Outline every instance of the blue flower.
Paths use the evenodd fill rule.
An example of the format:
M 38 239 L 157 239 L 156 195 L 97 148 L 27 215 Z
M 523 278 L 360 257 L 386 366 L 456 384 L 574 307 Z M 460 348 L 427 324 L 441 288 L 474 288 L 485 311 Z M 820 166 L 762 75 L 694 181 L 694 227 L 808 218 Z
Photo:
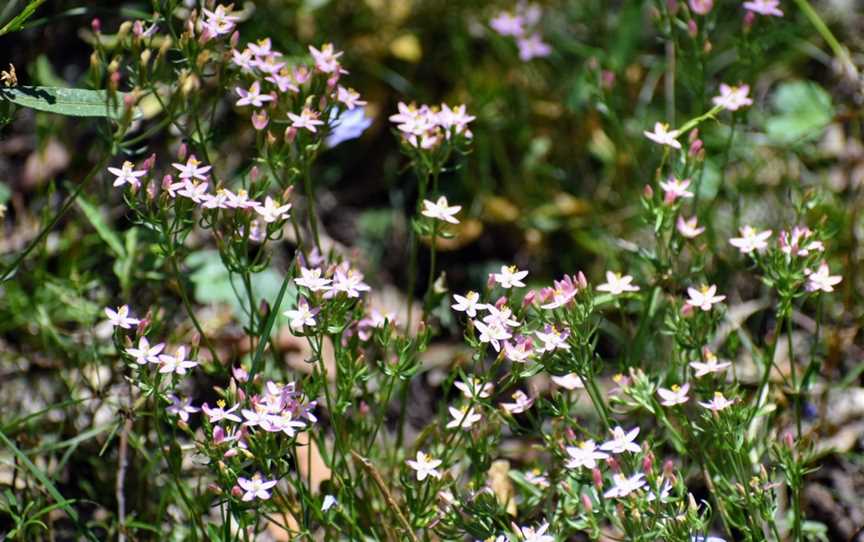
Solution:
M 334 119 L 334 127 L 332 131 L 326 138 L 325 143 L 328 148 L 334 147 L 345 141 L 358 138 L 373 122 L 372 118 L 366 116 L 364 108 L 358 107 L 351 110 L 344 111 Z

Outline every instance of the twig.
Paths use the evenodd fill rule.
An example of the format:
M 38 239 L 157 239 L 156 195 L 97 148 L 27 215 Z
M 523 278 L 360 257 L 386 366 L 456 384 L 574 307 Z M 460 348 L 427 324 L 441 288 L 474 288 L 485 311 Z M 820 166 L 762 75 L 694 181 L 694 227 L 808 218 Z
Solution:
M 393 511 L 402 525 L 409 537 L 414 542 L 419 542 L 412 528 L 393 497 L 380 474 L 369 460 L 352 450 L 351 455 L 368 473 L 374 481 L 390 507 Z

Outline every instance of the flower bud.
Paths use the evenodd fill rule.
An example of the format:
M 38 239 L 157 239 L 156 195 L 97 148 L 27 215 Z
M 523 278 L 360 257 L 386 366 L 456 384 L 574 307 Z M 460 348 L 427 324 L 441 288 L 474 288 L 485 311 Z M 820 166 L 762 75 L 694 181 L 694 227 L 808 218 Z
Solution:
M 235 30 L 231 35 L 229 39 L 229 44 L 231 48 L 236 48 L 236 47 L 239 42 L 239 31 Z
M 244 383 L 248 380 L 248 373 L 241 365 L 236 367 L 232 368 L 232 374 L 234 378 L 237 382 Z
M 646 199 L 652 199 L 654 195 L 654 192 L 652 187 L 648 184 L 646 184 L 643 189 L 643 197 Z
M 621 472 L 620 464 L 615 457 L 611 456 L 606 458 L 606 462 L 610 470 L 616 474 Z
M 117 33 L 116 38 L 118 43 L 122 42 L 127 36 L 131 30 L 133 25 L 132 21 L 124 21 L 120 26 Z
M 496 283 L 493 273 L 490 273 L 487 278 L 487 288 L 490 289 L 494 288 Z
M 269 117 L 266 111 L 262 109 L 253 113 L 251 116 L 251 121 L 253 126 L 256 131 L 262 131 L 268 126 L 269 122 Z
M 649 450 L 644 456 L 642 460 L 642 465 L 643 471 L 647 474 L 653 472 L 653 465 L 654 459 L 653 455 Z
M 524 297 L 522 303 L 522 307 L 527 307 L 533 305 L 538 293 L 533 289 L 528 291 Z
M 698 157 L 703 148 L 703 143 L 701 139 L 697 139 L 692 142 L 689 148 L 689 153 L 691 157 Z
M 584 510 L 589 513 L 593 511 L 593 506 L 592 502 L 590 498 L 587 494 L 583 493 L 581 495 L 581 500 Z
M 755 13 L 751 11 L 747 11 L 743 18 L 743 31 L 746 33 L 750 31 L 755 21 Z
M 179 146 L 177 154 L 177 157 L 179 161 L 185 161 L 187 157 L 188 151 L 188 147 L 186 143 L 184 142 Z
M 592 475 L 593 481 L 595 487 L 598 491 L 602 491 L 603 487 L 603 477 L 602 473 L 599 469 L 595 467 L 592 471 Z
M 786 432 L 784 436 L 784 442 L 787 447 L 791 450 L 795 451 L 795 447 L 794 438 L 791 432 Z
M 244 493 L 242 489 L 238 486 L 236 485 L 232 487 L 231 492 L 232 496 L 236 498 L 241 498 Z
M 694 19 L 690 19 L 687 24 L 688 35 L 692 38 L 696 38 L 698 35 L 698 26 Z
M 101 20 L 98 18 L 93 18 L 91 21 L 91 28 L 93 32 L 97 34 L 101 33 Z
M 207 486 L 207 490 L 212 493 L 216 495 L 221 495 L 223 494 L 223 490 L 216 484 L 211 482 Z
M 286 143 L 291 144 L 296 139 L 297 133 L 297 128 L 289 126 L 285 131 L 283 136 Z
M 668 0 L 666 1 L 667 7 L 667 9 L 670 15 L 673 16 L 677 13 L 679 7 L 678 4 L 677 0 Z
M 712 10 L 713 6 L 713 0 L 689 0 L 689 6 L 693 12 L 699 15 L 706 15 Z

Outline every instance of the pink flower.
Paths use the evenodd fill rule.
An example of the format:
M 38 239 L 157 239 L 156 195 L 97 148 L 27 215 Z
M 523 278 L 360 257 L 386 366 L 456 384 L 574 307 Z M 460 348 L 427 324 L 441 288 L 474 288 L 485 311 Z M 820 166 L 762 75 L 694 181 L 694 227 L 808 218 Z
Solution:
M 720 391 L 714 393 L 712 400 L 708 402 L 699 402 L 699 405 L 714 412 L 718 412 L 727 408 L 735 403 L 737 399 L 726 399 Z
M 300 116 L 293 113 L 287 113 L 288 118 L 292 121 L 292 127 L 299 129 L 303 128 L 313 133 L 317 132 L 317 126 L 325 124 L 324 122 L 318 119 L 318 113 L 311 110 L 311 109 L 307 107 L 302 110 Z
M 526 411 L 533 405 L 534 399 L 528 397 L 522 390 L 518 390 L 511 395 L 514 401 L 513 403 L 502 403 L 501 406 L 504 410 L 511 414 L 518 414 Z
M 816 291 L 831 292 L 835 291 L 833 287 L 842 281 L 842 276 L 831 276 L 827 263 L 822 262 L 816 272 L 809 269 L 804 272 L 808 275 L 808 280 L 806 286 L 806 290 L 812 292 Z
M 269 490 L 277 484 L 277 480 L 264 480 L 260 473 L 256 473 L 250 480 L 242 477 L 238 478 L 237 482 L 244 492 L 242 500 L 247 502 L 255 499 L 266 500 L 272 496 Z
M 490 26 L 494 31 L 503 36 L 511 36 L 518 37 L 523 35 L 525 31 L 524 24 L 524 19 L 520 16 L 506 11 L 498 14 L 490 21 Z
M 193 154 L 187 160 L 186 164 L 174 163 L 171 165 L 180 172 L 178 176 L 181 180 L 190 179 L 198 179 L 202 181 L 207 181 L 207 174 L 212 168 L 212 166 L 203 166 Z
M 664 202 L 670 205 L 680 198 L 691 198 L 695 195 L 688 190 L 687 190 L 691 183 L 689 179 L 680 180 L 671 176 L 666 182 L 660 182 L 660 186 L 664 193 Z
M 697 237 L 705 231 L 705 227 L 698 227 L 697 218 L 695 216 L 689 219 L 684 219 L 684 217 L 679 215 L 676 225 L 676 228 L 683 237 L 690 239 Z
M 784 12 L 778 8 L 780 4 L 779 0 L 753 0 L 751 1 L 747 1 L 743 3 L 743 7 L 747 10 L 751 12 L 766 16 L 771 16 L 782 17 Z
M 712 100 L 715 105 L 720 106 L 729 111 L 736 111 L 741 108 L 752 105 L 752 99 L 748 97 L 749 89 L 749 85 L 731 86 L 724 83 L 720 85 L 720 95 L 713 98 Z
M 168 396 L 172 403 L 165 409 L 169 414 L 178 416 L 183 422 L 188 422 L 190 414 L 199 412 L 200 409 L 191 405 L 191 400 L 187 398 L 181 400 L 175 395 L 172 394 Z
M 264 103 L 274 100 L 273 95 L 261 94 L 260 84 L 258 81 L 254 81 L 248 90 L 238 87 L 235 88 L 235 92 L 241 97 L 236 103 L 237 107 L 251 105 L 255 107 L 262 107 Z
M 521 38 L 517 39 L 517 44 L 519 51 L 519 56 L 521 60 L 526 62 L 536 58 L 541 58 L 549 56 L 552 50 L 550 46 L 544 42 L 539 34 L 536 33 L 526 38 Z
M 741 237 L 735 238 L 730 238 L 729 242 L 738 249 L 743 254 L 748 254 L 754 251 L 760 251 L 767 247 L 767 240 L 773 233 L 769 230 L 758 232 L 748 224 L 740 229 Z
M 147 338 L 142 336 L 139 340 L 137 348 L 126 348 L 125 352 L 134 358 L 135 362 L 141 365 L 152 363 L 156 364 L 159 363 L 159 355 L 164 348 L 164 343 L 157 344 L 151 347 Z
M 712 10 L 713 6 L 713 0 L 689 0 L 689 6 L 693 12 L 699 15 L 706 15 Z
M 235 28 L 235 22 L 240 19 L 226 11 L 226 7 L 222 5 L 217 5 L 214 12 L 202 7 L 202 12 L 204 16 L 204 20 L 202 24 L 206 31 L 213 36 L 218 36 L 228 34 Z
M 677 141 L 677 137 L 680 135 L 678 131 L 674 130 L 669 131 L 669 126 L 670 125 L 658 122 L 655 124 L 653 132 L 645 131 L 643 133 L 647 138 L 659 144 L 669 146 L 675 149 L 681 149 L 681 144 Z
M 637 453 L 641 451 L 640 446 L 634 442 L 640 431 L 639 426 L 627 432 L 621 427 L 617 426 L 611 430 L 613 437 L 611 440 L 604 443 L 600 446 L 601 450 L 607 451 L 613 454 L 620 454 L 626 452 L 630 452 Z
M 315 62 L 316 69 L 324 73 L 336 73 L 341 71 L 341 66 L 338 59 L 344 53 L 335 51 L 333 43 L 325 43 L 319 50 L 309 45 L 309 50 Z
M 130 161 L 125 161 L 120 168 L 108 167 L 107 170 L 116 177 L 113 183 L 113 186 L 117 187 L 128 184 L 136 188 L 140 186 L 139 178 L 145 176 L 148 172 L 145 170 L 134 170 L 134 166 Z
M 342 103 L 349 111 L 359 106 L 364 106 L 368 103 L 360 99 L 360 94 L 353 89 L 340 86 L 337 87 L 337 100 Z
M 689 391 L 689 384 L 684 384 L 684 386 L 673 385 L 670 389 L 660 388 L 656 391 L 661 398 L 661 405 L 669 407 L 681 404 L 685 403 L 690 399 L 687 395 Z
M 107 307 L 103 310 L 107 316 L 109 321 L 113 327 L 119 327 L 125 329 L 131 329 L 132 326 L 136 326 L 140 323 L 139 319 L 131 317 L 128 305 L 125 305 L 118 307 L 116 311 Z

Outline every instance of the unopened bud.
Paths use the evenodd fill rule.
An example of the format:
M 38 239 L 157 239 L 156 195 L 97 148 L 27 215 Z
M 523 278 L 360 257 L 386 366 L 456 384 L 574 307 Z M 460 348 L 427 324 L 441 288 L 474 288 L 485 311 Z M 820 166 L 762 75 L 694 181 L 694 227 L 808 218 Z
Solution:
M 296 138 L 298 132 L 296 128 L 289 126 L 284 133 L 284 141 L 289 144 L 293 143 Z
M 251 116 L 251 122 L 253 126 L 256 131 L 262 131 L 268 126 L 269 122 L 269 117 L 266 111 L 262 109 L 253 113 Z
M 610 456 L 605 460 L 610 470 L 616 474 L 621 472 L 620 464 L 615 457 Z
M 216 495 L 222 495 L 223 491 L 221 487 L 216 484 L 211 482 L 207 486 L 207 490 L 212 493 Z
M 188 153 L 188 145 L 184 142 L 178 147 L 177 156 L 178 160 L 183 161 L 185 161 L 187 157 Z
M 232 496 L 236 497 L 234 498 L 239 498 L 243 496 L 244 492 L 243 491 L 239 486 L 236 485 L 232 487 L 231 492 Z
M 527 307 L 533 305 L 536 298 L 537 294 L 536 290 L 532 289 L 523 297 L 522 306 Z
M 239 31 L 235 30 L 231 35 L 229 41 L 231 48 L 236 48 L 236 47 L 239 42 Z
M 595 488 L 600 492 L 603 488 L 603 477 L 602 473 L 597 467 L 592 470 L 592 477 Z
M 645 473 L 651 473 L 653 470 L 653 462 L 654 460 L 653 455 L 650 451 L 643 457 L 642 464 L 642 468 Z
M 586 512 L 592 512 L 593 508 L 593 506 L 592 502 L 590 498 L 587 494 L 583 493 L 581 495 L 581 500 L 583 507 L 584 508 Z
M 132 28 L 133 24 L 131 21 L 124 21 L 120 26 L 117 33 L 116 38 L 120 44 L 128 35 Z
M 652 187 L 648 184 L 646 184 L 643 189 L 643 197 L 647 199 L 652 199 L 654 195 L 654 191 Z
M 794 438 L 791 432 L 786 432 L 784 436 L 784 442 L 787 447 L 791 450 L 794 450 L 795 448 Z
M 698 35 L 698 26 L 694 19 L 690 19 L 687 24 L 688 35 L 692 38 L 696 38 Z
M 703 143 L 701 139 L 697 139 L 692 142 L 689 148 L 689 153 L 691 157 L 698 157 L 703 148 Z

